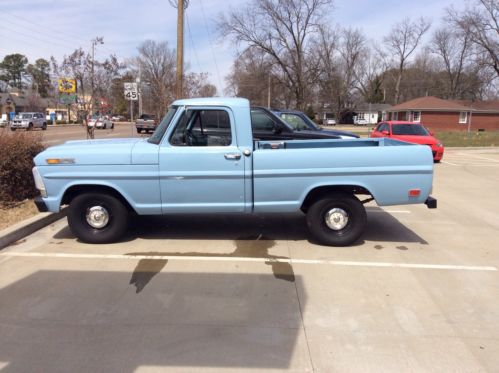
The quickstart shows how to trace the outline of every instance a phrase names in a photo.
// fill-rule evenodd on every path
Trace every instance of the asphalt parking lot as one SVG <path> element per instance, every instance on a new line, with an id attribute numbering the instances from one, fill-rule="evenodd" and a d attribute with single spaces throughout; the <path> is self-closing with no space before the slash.
<path id="1" fill-rule="evenodd" d="M 447 149 L 442 163 L 435 165 L 434 195 L 438 200 L 438 209 L 432 211 L 423 206 L 368 207 L 369 228 L 362 241 L 349 248 L 322 247 L 309 242 L 303 216 L 197 217 L 148 217 L 135 220 L 123 242 L 107 245 L 88 245 L 76 241 L 63 219 L 0 251 L 0 370 L 7 372 L 145 372 L 160 371 L 191 372 L 252 371 L 381 372 L 495 372 L 499 366 L 499 197 L 499 148 L 486 149 Z"/>

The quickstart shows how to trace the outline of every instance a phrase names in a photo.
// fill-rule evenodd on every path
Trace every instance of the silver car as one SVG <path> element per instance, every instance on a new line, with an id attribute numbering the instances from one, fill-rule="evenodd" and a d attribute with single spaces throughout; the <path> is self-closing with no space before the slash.
<path id="1" fill-rule="evenodd" d="M 23 112 L 25 113 L 20 113 L 16 115 L 11 123 L 10 127 L 13 132 L 17 129 L 22 129 L 31 130 L 35 128 L 40 128 L 43 130 L 47 130 L 47 125 L 45 117 L 43 113 L 37 112 Z"/>

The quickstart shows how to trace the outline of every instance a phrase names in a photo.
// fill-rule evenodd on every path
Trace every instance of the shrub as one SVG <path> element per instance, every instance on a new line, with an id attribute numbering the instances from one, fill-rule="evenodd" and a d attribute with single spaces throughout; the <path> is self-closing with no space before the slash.
<path id="1" fill-rule="evenodd" d="M 34 184 L 32 173 L 33 164 L 33 157 L 44 149 L 41 134 L 30 132 L 18 132 L 10 134 L 3 130 L 0 134 L 0 205 L 9 205 L 27 198 L 32 198 L 38 194 Z"/>

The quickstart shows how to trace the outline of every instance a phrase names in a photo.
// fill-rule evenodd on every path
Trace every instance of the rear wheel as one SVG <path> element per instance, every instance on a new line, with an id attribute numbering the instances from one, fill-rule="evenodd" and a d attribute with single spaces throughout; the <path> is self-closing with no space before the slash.
<path id="1" fill-rule="evenodd" d="M 11 131 L 15 131 L 17 129 L 12 127 L 11 128 L 10 127 Z"/>
<path id="2" fill-rule="evenodd" d="M 33 123 L 29 123 L 27 130 L 30 131 L 33 129 Z"/>
<path id="3" fill-rule="evenodd" d="M 124 204 L 117 198 L 110 194 L 92 193 L 86 193 L 76 196 L 71 202 L 68 211 L 68 220 L 69 226 L 74 235 L 82 241 L 88 243 L 93 243 L 97 244 L 113 242 L 117 241 L 125 232 L 127 228 L 129 219 L 129 212 Z"/>
<path id="4" fill-rule="evenodd" d="M 347 246 L 353 243 L 360 238 L 364 231 L 367 223 L 367 218 L 365 209 L 363 205 L 355 196 L 347 194 L 335 194 L 330 196 L 316 200 L 309 209 L 307 213 L 307 224 L 310 232 L 315 240 L 324 245 L 333 246 Z"/>
<path id="5" fill-rule="evenodd" d="M 46 130 L 47 128 L 47 124 L 45 121 L 42 126 L 42 130 Z"/>

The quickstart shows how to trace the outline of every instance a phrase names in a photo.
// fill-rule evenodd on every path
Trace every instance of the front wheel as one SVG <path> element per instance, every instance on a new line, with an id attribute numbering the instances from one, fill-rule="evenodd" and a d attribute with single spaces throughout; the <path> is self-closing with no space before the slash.
<path id="1" fill-rule="evenodd" d="M 42 130 L 47 130 L 47 123 L 44 122 L 42 126 Z"/>
<path id="2" fill-rule="evenodd" d="M 114 242 L 123 236 L 128 226 L 129 218 L 129 212 L 124 204 L 117 198 L 110 194 L 94 193 L 86 193 L 76 196 L 71 202 L 68 211 L 68 220 L 69 226 L 73 234 L 82 241 L 88 243 L 98 244 Z"/>
<path id="3" fill-rule="evenodd" d="M 347 246 L 358 240 L 363 233 L 367 224 L 367 218 L 365 209 L 363 205 L 355 196 L 347 194 L 336 194 L 331 196 L 319 199 L 312 204 L 307 213 L 307 224 L 310 232 L 315 240 L 321 244 L 331 246 Z"/>

